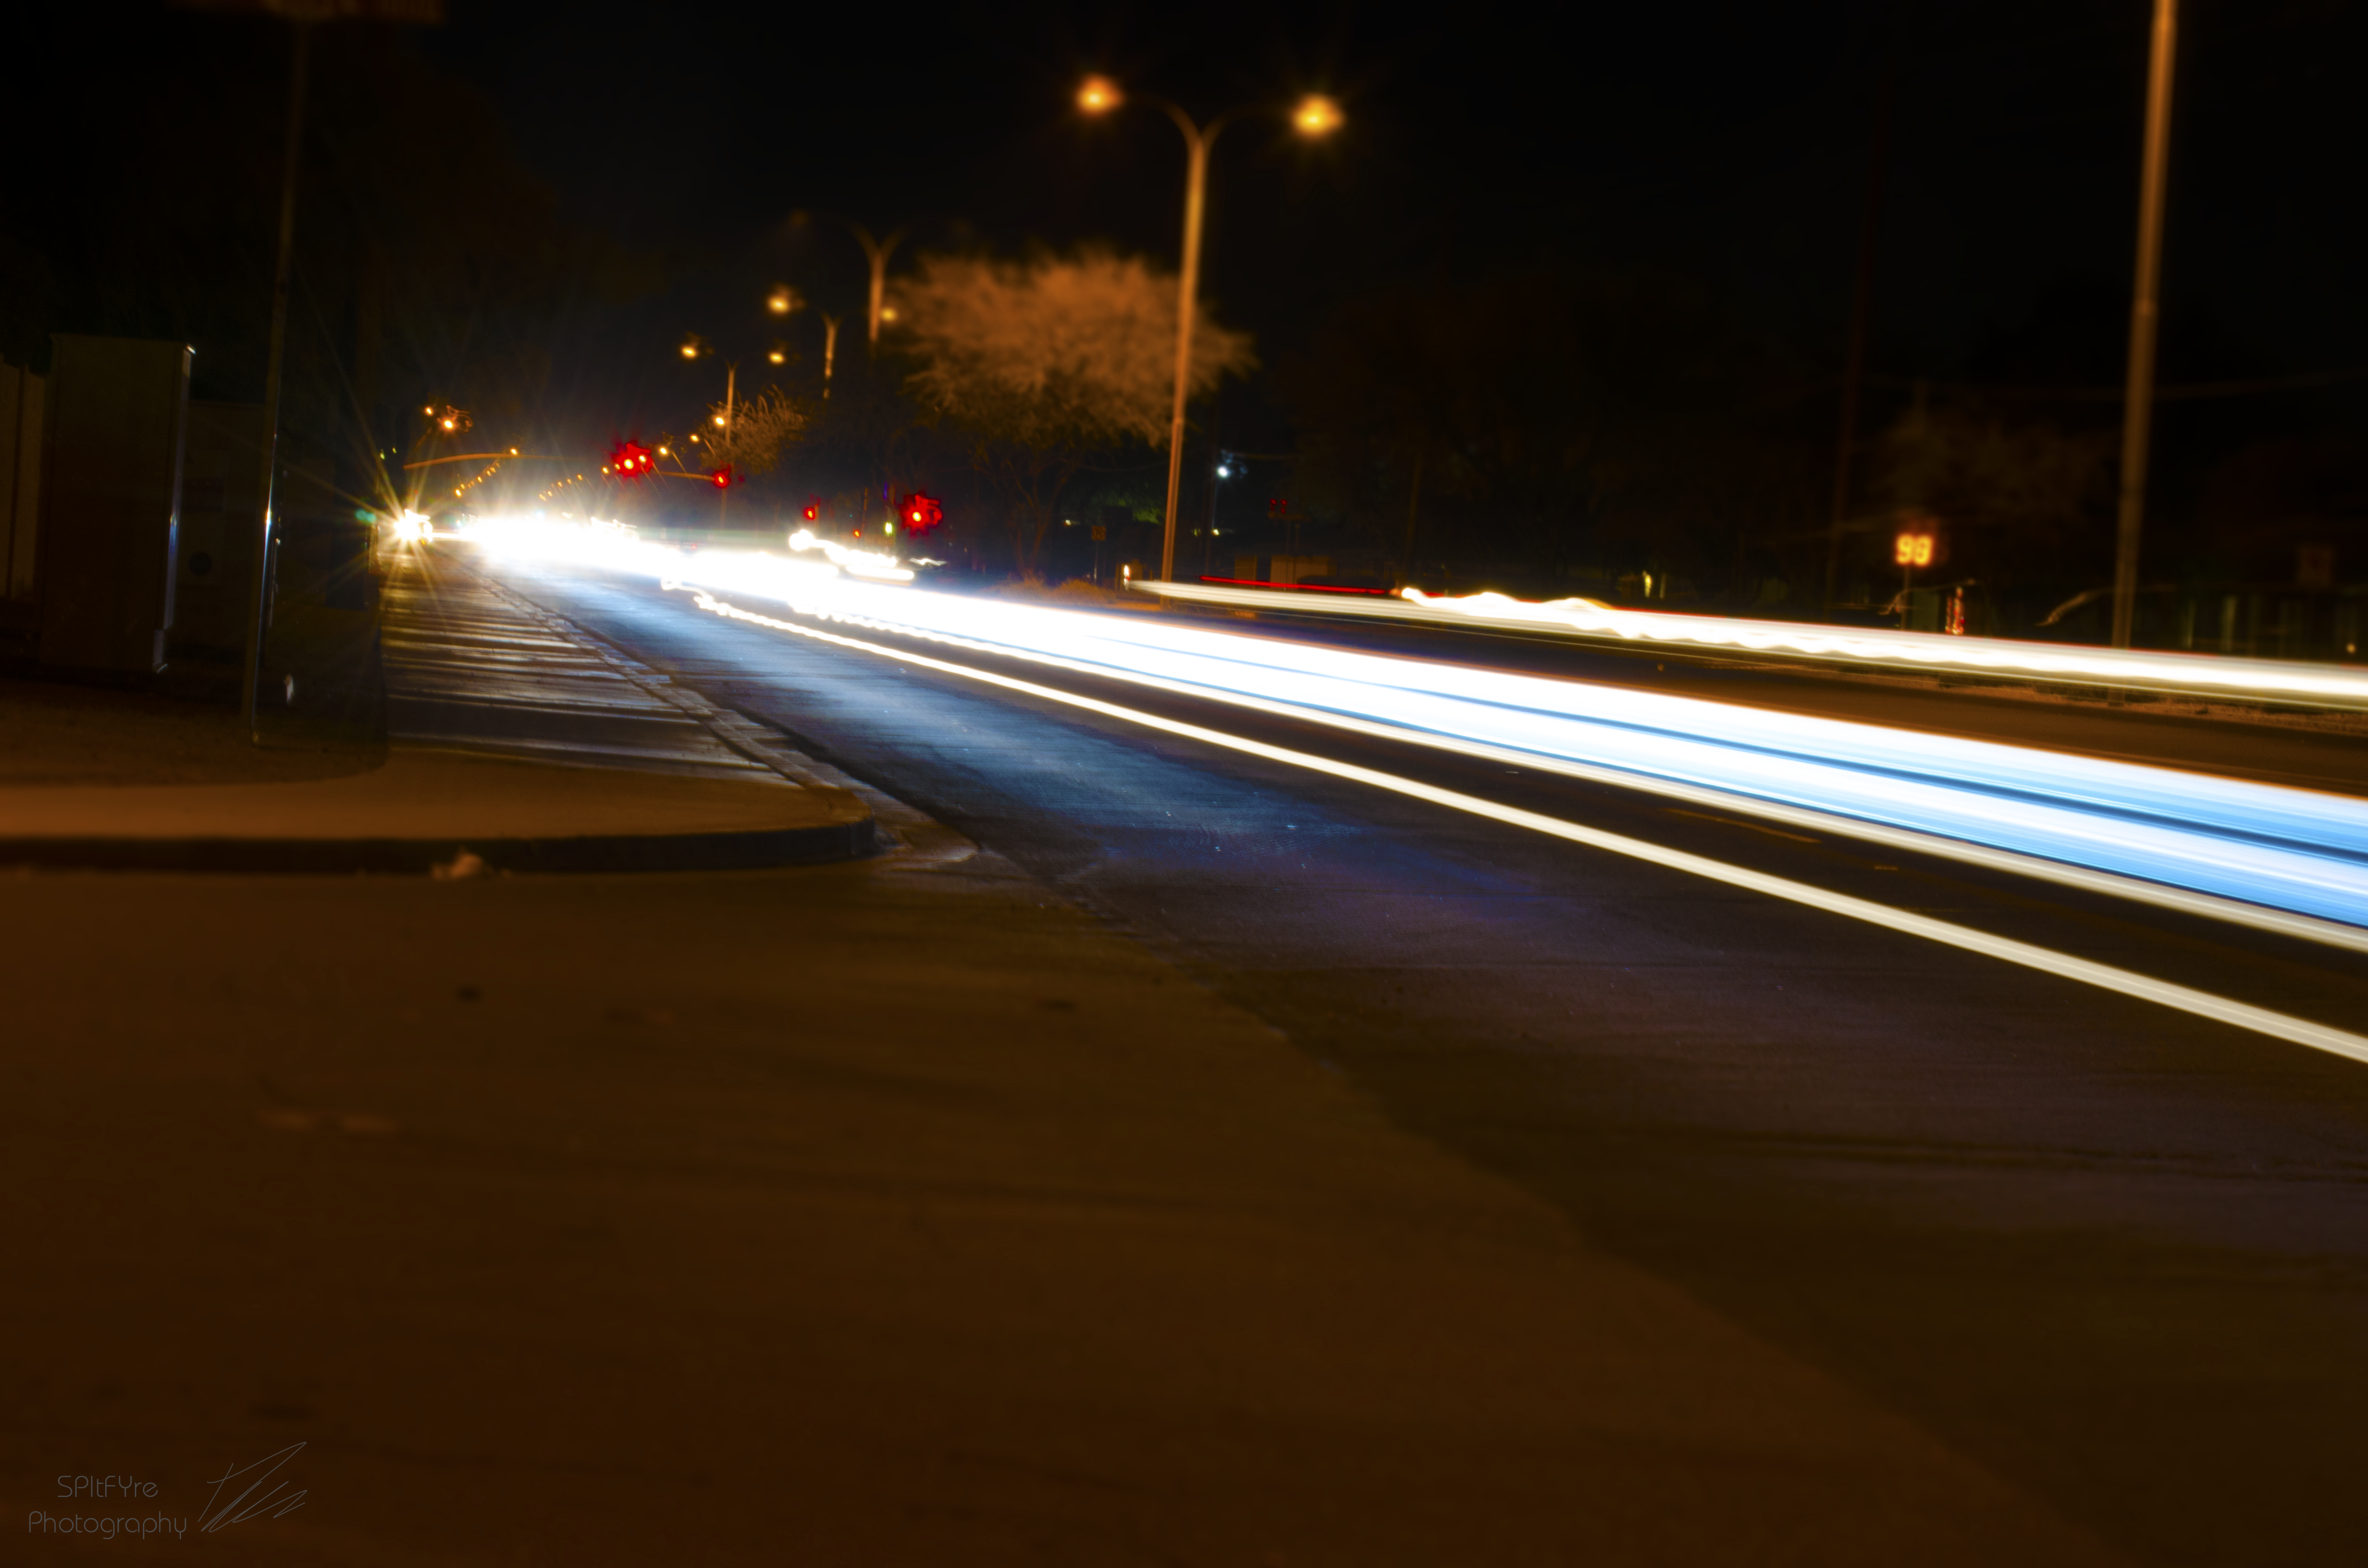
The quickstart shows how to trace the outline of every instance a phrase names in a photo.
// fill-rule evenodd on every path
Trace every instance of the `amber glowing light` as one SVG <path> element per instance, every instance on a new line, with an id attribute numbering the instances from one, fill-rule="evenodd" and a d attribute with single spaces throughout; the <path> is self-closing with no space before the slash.
<path id="1" fill-rule="evenodd" d="M 1340 128 L 1346 119 L 1336 101 L 1322 95 L 1308 95 L 1292 113 L 1292 123 L 1302 133 L 1313 136 L 1326 135 Z"/>

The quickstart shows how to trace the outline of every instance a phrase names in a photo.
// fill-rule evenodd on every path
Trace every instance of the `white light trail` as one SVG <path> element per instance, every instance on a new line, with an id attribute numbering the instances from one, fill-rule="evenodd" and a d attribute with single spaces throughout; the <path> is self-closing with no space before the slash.
<path id="1" fill-rule="evenodd" d="M 833 563 L 852 575 L 876 581 L 908 583 L 916 577 L 913 571 L 899 564 L 895 557 L 886 553 L 857 550 L 818 538 L 809 530 L 799 529 L 789 540 L 790 548 L 798 551 L 819 551 Z"/>
<path id="2" fill-rule="evenodd" d="M 507 547 L 593 562 L 679 583 L 789 604 L 798 611 L 1624 788 L 2024 874 L 2359 949 L 2368 949 L 2368 801 L 2100 759 L 1427 661 L 1324 648 L 1192 626 L 1148 614 L 1097 614 L 849 582 L 833 565 L 753 552 L 678 552 L 641 544 L 623 532 L 532 523 L 511 533 Z"/>
<path id="3" fill-rule="evenodd" d="M 2368 672 L 2343 666 L 2191 653 L 2137 651 L 1621 608 L 1581 597 L 1531 603 L 1492 592 L 1463 597 L 1433 597 L 1409 587 L 1395 597 L 1231 587 L 1220 585 L 1142 581 L 1130 585 L 1146 593 L 1198 603 L 1445 625 L 1542 631 L 1653 646 L 1734 649 L 1924 674 L 1951 671 L 2234 699 L 2272 699 L 2348 709 L 2368 708 Z"/>
<path id="4" fill-rule="evenodd" d="M 720 615 L 1046 699 L 1178 736 L 1366 785 L 1910 935 L 2367 1063 L 2368 1037 L 2182 985 L 1927 916 L 1353 764 L 1275 745 L 1053 687 L 743 609 L 701 592 L 694 596 L 700 608 Z"/>

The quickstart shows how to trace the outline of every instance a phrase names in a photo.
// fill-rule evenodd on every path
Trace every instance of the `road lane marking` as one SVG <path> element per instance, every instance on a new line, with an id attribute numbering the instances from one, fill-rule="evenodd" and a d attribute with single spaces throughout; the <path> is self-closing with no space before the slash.
<path id="1" fill-rule="evenodd" d="M 1220 687 L 1212 687 L 1015 645 L 983 642 L 954 633 L 837 611 L 829 619 L 985 654 L 1042 665 L 1093 677 L 1116 680 L 1368 736 L 1490 760 L 1742 813 L 1758 819 L 1930 856 L 2322 944 L 2368 954 L 2368 927 L 1932 833 L 1770 800 L 1689 781 L 1377 720 Z"/>
<path id="2" fill-rule="evenodd" d="M 694 589 L 694 603 L 710 612 L 1070 706 L 1169 734 L 1358 783 L 1920 937 L 2367 1063 L 2368 1037 L 1975 929 L 1374 769 L 1239 736 L 1047 686 L 748 611 Z"/>

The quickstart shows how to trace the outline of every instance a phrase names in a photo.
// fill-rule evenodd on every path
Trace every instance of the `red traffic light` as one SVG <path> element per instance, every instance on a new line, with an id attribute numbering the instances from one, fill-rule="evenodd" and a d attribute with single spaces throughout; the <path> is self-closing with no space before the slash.
<path id="1" fill-rule="evenodd" d="M 633 441 L 620 441 L 611 446 L 609 466 L 612 472 L 621 477 L 637 479 L 654 471 L 654 454 L 645 447 Z"/>
<path id="2" fill-rule="evenodd" d="M 720 490 L 728 488 L 737 482 L 737 476 L 732 465 L 726 464 L 710 472 L 709 476 L 714 486 Z"/>
<path id="3" fill-rule="evenodd" d="M 817 504 L 810 503 L 803 508 L 803 519 L 810 523 L 818 520 L 819 513 L 819 507 Z"/>
<path id="4" fill-rule="evenodd" d="M 911 534 L 925 534 L 944 522 L 941 503 L 922 493 L 916 492 L 906 497 L 903 509 L 903 519 Z"/>

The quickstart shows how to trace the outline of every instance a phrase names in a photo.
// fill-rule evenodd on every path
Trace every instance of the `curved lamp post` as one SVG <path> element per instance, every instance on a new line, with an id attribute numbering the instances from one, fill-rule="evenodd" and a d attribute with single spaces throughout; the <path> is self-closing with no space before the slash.
<path id="1" fill-rule="evenodd" d="M 875 354 L 883 319 L 885 272 L 890 256 L 910 230 L 906 227 L 891 232 L 884 239 L 875 239 L 866 227 L 850 220 L 842 220 L 865 250 L 871 267 L 870 290 L 868 298 L 869 325 L 868 347 Z"/>
<path id="2" fill-rule="evenodd" d="M 1162 581 L 1173 580 L 1181 471 L 1190 379 L 1208 154 L 1221 131 L 1246 109 L 1228 110 L 1202 127 L 1175 103 L 1156 97 L 1144 99 L 1167 113 L 1186 140 L 1188 161 L 1178 305 L 1176 370 L 1161 574 Z M 1292 125 L 1303 135 L 1319 138 L 1338 130 L 1345 121 L 1338 104 L 1322 95 L 1308 95 L 1289 113 Z M 1090 115 L 1120 108 L 1127 99 L 1115 82 L 1096 74 L 1084 80 L 1077 96 L 1078 108 Z"/>

